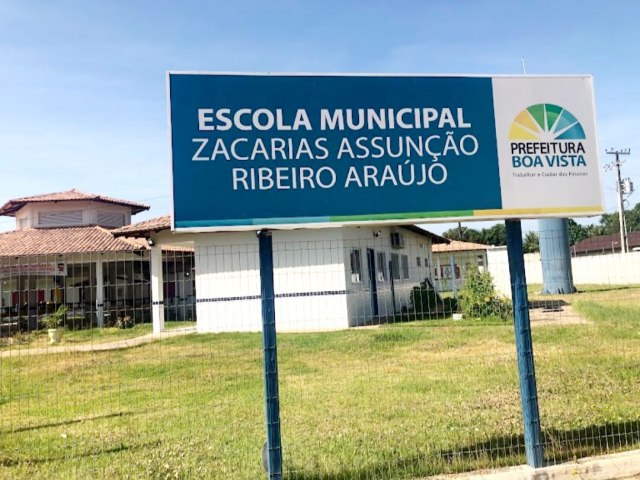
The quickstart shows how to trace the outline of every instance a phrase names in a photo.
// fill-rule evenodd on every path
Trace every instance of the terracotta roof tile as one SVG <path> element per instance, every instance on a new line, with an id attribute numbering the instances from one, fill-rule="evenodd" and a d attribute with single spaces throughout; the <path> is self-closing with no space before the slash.
<path id="1" fill-rule="evenodd" d="M 486 245 L 482 244 L 461 241 L 455 240 L 451 240 L 449 244 L 433 245 L 433 253 L 450 252 L 464 251 L 485 250 L 489 249 L 490 247 Z"/>
<path id="2" fill-rule="evenodd" d="M 171 215 L 164 215 L 166 216 L 157 217 L 115 229 L 111 231 L 116 236 L 143 236 L 143 235 L 171 228 Z"/>
<path id="3" fill-rule="evenodd" d="M 29 228 L 0 233 L 0 257 L 15 256 L 105 252 L 126 252 L 144 250 L 149 248 L 145 239 L 137 238 L 115 238 L 108 229 L 97 226 L 87 226 L 83 227 L 74 227 L 39 229 Z"/>
<path id="4" fill-rule="evenodd" d="M 29 203 L 55 202 L 68 201 L 93 201 L 126 206 L 131 207 L 134 214 L 149 209 L 148 205 L 121 199 L 90 193 L 86 193 L 73 189 L 67 191 L 23 197 L 9 200 L 0 208 L 0 215 L 15 216 L 16 212 Z"/>
<path id="5" fill-rule="evenodd" d="M 571 251 L 576 254 L 596 252 L 605 253 L 610 253 L 616 251 L 620 251 L 620 235 L 616 233 L 616 234 L 591 237 L 577 243 L 571 247 Z M 627 242 L 630 250 L 631 249 L 640 247 L 640 232 L 629 232 L 627 235 Z"/>
<path id="6" fill-rule="evenodd" d="M 432 240 L 432 244 L 448 244 L 449 240 L 446 238 L 439 235 L 435 234 L 420 227 L 415 225 L 404 225 L 400 227 L 404 229 L 423 236 Z"/>

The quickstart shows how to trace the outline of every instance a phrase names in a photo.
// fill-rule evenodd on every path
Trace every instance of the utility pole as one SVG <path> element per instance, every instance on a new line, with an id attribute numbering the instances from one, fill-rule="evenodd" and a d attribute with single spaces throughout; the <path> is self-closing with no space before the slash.
<path id="1" fill-rule="evenodd" d="M 615 161 L 612 163 L 605 166 L 605 170 L 608 171 L 615 168 L 617 177 L 616 180 L 616 184 L 618 195 L 619 223 L 620 225 L 621 253 L 627 253 L 627 236 L 625 218 L 623 196 L 624 190 L 625 188 L 622 181 L 620 167 L 624 161 L 620 161 L 620 155 L 630 155 L 630 149 L 616 150 L 612 149 L 606 150 L 606 154 L 615 155 Z"/>

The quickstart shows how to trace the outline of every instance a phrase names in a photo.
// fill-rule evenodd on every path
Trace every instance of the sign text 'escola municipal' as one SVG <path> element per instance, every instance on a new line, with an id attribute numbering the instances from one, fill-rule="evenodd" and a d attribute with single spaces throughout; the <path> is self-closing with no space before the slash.
<path id="1" fill-rule="evenodd" d="M 338 226 L 347 224 L 418 223 L 463 220 L 596 215 L 603 211 L 594 117 L 592 78 L 588 76 L 560 77 L 388 76 L 361 75 L 277 75 L 168 73 L 175 230 L 205 231 Z"/>

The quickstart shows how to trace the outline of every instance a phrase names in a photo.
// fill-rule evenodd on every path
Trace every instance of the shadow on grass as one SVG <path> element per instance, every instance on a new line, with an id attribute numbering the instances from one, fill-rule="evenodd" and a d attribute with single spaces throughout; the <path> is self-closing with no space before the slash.
<path id="1" fill-rule="evenodd" d="M 540 309 L 550 311 L 561 311 L 563 307 L 569 305 L 565 300 L 561 299 L 553 299 L 549 300 L 541 299 L 529 299 L 529 309 Z"/>
<path id="2" fill-rule="evenodd" d="M 339 480 L 385 478 L 412 478 L 451 473 L 457 473 L 481 469 L 521 465 L 525 463 L 525 454 L 524 439 L 522 435 L 508 435 L 492 438 L 487 441 L 464 446 L 457 450 L 435 451 L 430 455 L 426 454 L 402 457 L 387 461 L 381 461 L 362 467 L 347 468 L 336 472 L 309 472 L 297 465 L 285 466 L 285 480 Z M 600 455 L 637 447 L 640 443 L 640 419 L 632 421 L 591 426 L 584 428 L 566 431 L 551 429 L 543 431 L 544 457 L 547 465 L 557 464 L 590 456 Z"/>
<path id="3" fill-rule="evenodd" d="M 17 433 L 41 429 L 62 426 L 91 421 L 120 417 L 133 414 L 133 412 L 116 412 L 114 413 L 106 414 L 67 420 L 56 422 L 43 423 L 21 427 L 14 428 L 7 430 L 0 430 L 1 434 Z"/>
<path id="4" fill-rule="evenodd" d="M 66 452 L 60 455 L 30 458 L 28 460 L 20 459 L 15 459 L 7 457 L 3 458 L 0 452 L 0 466 L 7 467 L 14 467 L 23 464 L 30 464 L 34 465 L 60 461 L 66 461 L 91 457 L 106 454 L 117 454 L 126 451 L 133 451 L 157 447 L 161 445 L 161 441 L 153 441 L 142 444 L 132 445 L 131 446 L 122 444 L 114 447 L 106 448 L 96 451 L 89 451 L 75 454 Z"/>
<path id="5" fill-rule="evenodd" d="M 577 293 L 605 292 L 612 291 L 626 290 L 633 289 L 637 289 L 640 285 L 640 284 L 630 284 L 626 285 L 604 285 L 594 286 L 593 288 L 587 287 L 579 288 L 580 286 L 577 287 Z"/>

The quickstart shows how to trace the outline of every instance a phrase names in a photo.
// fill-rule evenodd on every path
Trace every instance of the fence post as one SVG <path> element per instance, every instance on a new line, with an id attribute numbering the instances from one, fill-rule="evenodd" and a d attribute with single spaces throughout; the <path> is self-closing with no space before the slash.
<path id="1" fill-rule="evenodd" d="M 163 276 L 163 262 L 162 249 L 160 245 L 155 245 L 151 247 L 150 258 L 151 283 L 152 305 L 152 329 L 154 334 L 159 334 L 163 332 L 165 327 L 164 289 Z"/>
<path id="2" fill-rule="evenodd" d="M 543 457 L 537 391 L 534 364 L 532 341 L 528 305 L 521 223 L 520 220 L 506 220 L 507 247 L 515 327 L 515 335 L 519 375 L 520 390 L 524 424 L 525 451 L 528 465 L 535 468 L 543 467 Z"/>
<path id="3" fill-rule="evenodd" d="M 269 479 L 274 480 L 282 480 L 282 457 L 279 409 L 277 349 L 276 340 L 274 280 L 273 269 L 273 253 L 271 232 L 263 230 L 258 232 L 259 244 L 259 253 L 263 331 L 264 378 L 268 463 Z"/>

